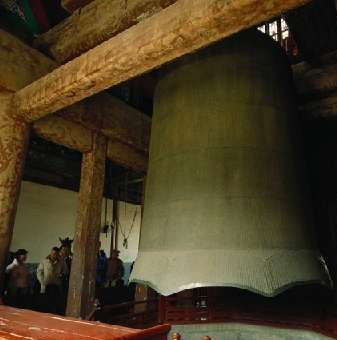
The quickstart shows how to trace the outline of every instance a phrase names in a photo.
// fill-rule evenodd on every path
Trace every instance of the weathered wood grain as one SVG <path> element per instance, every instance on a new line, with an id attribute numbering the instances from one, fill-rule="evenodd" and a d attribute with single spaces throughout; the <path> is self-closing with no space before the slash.
<path id="1" fill-rule="evenodd" d="M 96 258 L 99 246 L 99 240 L 102 204 L 105 170 L 106 153 L 107 149 L 106 140 L 102 135 L 95 134 L 93 140 L 93 147 L 91 152 L 83 154 L 82 163 L 80 188 L 74 241 L 74 252 L 71 271 L 67 307 L 67 316 L 80 317 L 84 318 L 91 313 L 94 306 L 96 274 Z"/>
<path id="2" fill-rule="evenodd" d="M 131 170 L 142 172 L 146 172 L 148 164 L 148 155 L 137 151 L 131 148 L 127 145 L 116 141 L 109 140 L 107 154 L 107 158 L 120 165 Z M 128 157 L 124 156 L 128 154 Z"/>
<path id="3" fill-rule="evenodd" d="M 60 111 L 59 114 L 66 119 L 78 123 L 95 132 L 101 133 L 109 139 L 116 140 L 128 145 L 136 150 L 147 153 L 148 152 L 151 123 L 151 119 L 146 115 L 126 104 L 120 100 L 105 93 L 100 93 L 68 107 Z"/>
<path id="4" fill-rule="evenodd" d="M 85 127 L 77 123 L 75 123 L 60 116 L 56 115 L 50 115 L 33 123 L 32 127 L 35 133 L 40 137 L 55 143 L 83 153 L 91 151 L 92 147 L 92 131 Z"/>
<path id="5" fill-rule="evenodd" d="M 57 67 L 57 63 L 35 50 L 25 44 L 20 40 L 0 28 L 0 88 L 12 91 L 16 91 L 24 87 L 48 73 Z"/>
<path id="6" fill-rule="evenodd" d="M 12 238 L 14 224 L 23 170 L 29 137 L 29 126 L 23 121 L 13 119 L 11 112 L 11 94 L 5 93 L 0 93 L 0 289 L 2 292 L 3 277 L 9 248 Z"/>
<path id="7" fill-rule="evenodd" d="M 80 7 L 84 7 L 77 11 L 47 32 L 39 36 L 35 41 L 36 46 L 48 51 L 51 56 L 61 64 L 78 56 L 108 39 L 141 21 L 173 3 L 178 0 L 110 0 L 80 1 L 68 0 L 63 2 L 71 12 Z M 88 3 L 87 7 L 82 5 Z"/>
<path id="8" fill-rule="evenodd" d="M 55 114 L 43 118 L 33 123 L 32 127 L 35 133 L 42 138 L 69 148 L 84 153 L 92 151 L 92 140 L 94 132 L 89 128 L 77 122 L 66 119 L 62 116 Z M 131 170 L 139 172 L 145 172 L 148 164 L 148 154 L 134 149 L 134 148 L 117 140 L 108 140 L 108 145 L 107 158 L 119 165 Z"/>
<path id="9" fill-rule="evenodd" d="M 87 151 L 89 141 L 88 136 L 91 130 L 95 132 L 100 132 L 110 139 L 129 145 L 128 151 L 134 149 L 147 154 L 148 148 L 151 122 L 149 117 L 119 100 L 107 94 L 102 93 L 85 101 L 77 103 L 57 113 L 58 117 L 42 120 L 33 125 L 37 133 L 56 143 L 70 147 L 82 152 Z M 26 45 L 15 37 L 0 29 L 0 87 L 10 91 L 16 91 L 51 71 L 57 64 L 39 52 Z M 123 158 L 119 157 L 124 163 L 131 165 L 132 159 L 128 162 L 126 153 Z M 71 133 L 71 126 L 75 129 Z M 84 135 L 80 137 L 80 130 Z M 135 162 L 139 162 L 139 156 Z"/>
<path id="10" fill-rule="evenodd" d="M 93 94 L 157 67 L 178 57 L 203 47 L 213 42 L 259 23 L 283 12 L 307 2 L 309 0 L 271 0 L 267 1 L 253 0 L 234 0 L 230 1 L 216 0 L 178 0 L 175 4 L 144 20 L 78 57 L 16 93 L 14 103 L 18 114 L 29 121 L 37 120 L 47 114 L 63 108 Z"/>

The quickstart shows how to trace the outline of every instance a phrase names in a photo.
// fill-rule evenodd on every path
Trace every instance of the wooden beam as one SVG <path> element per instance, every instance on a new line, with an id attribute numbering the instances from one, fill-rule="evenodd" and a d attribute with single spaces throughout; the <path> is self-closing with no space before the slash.
<path id="1" fill-rule="evenodd" d="M 77 11 L 47 32 L 39 36 L 34 43 L 36 47 L 46 50 L 56 60 L 61 63 L 71 60 L 76 57 L 141 21 L 173 3 L 178 0 L 134 0 L 130 1 L 120 0 L 98 0 L 94 1 L 72 0 L 67 0 L 62 2 L 71 12 L 82 6 L 81 10 Z M 89 3 L 86 7 L 83 3 Z"/>
<path id="2" fill-rule="evenodd" d="M 50 115 L 33 123 L 32 126 L 35 133 L 40 137 L 55 143 L 83 153 L 90 152 L 92 148 L 92 131 L 85 127 L 79 124 L 64 118 L 57 115 Z"/>
<path id="3" fill-rule="evenodd" d="M 11 108 L 10 101 L 11 95 L 7 93 L 0 93 L 0 183 L 0 290 L 2 293 L 4 273 L 9 248 L 12 238 L 13 231 L 16 212 L 23 170 L 29 135 L 29 126 L 23 121 L 14 120 L 11 113 Z"/>
<path id="4" fill-rule="evenodd" d="M 38 51 L 31 48 L 15 37 L 0 28 L 0 88 L 12 91 L 16 91 L 24 87 L 48 73 L 50 72 L 58 66 L 55 62 L 48 58 Z"/>
<path id="5" fill-rule="evenodd" d="M 83 155 L 82 163 L 80 189 L 74 240 L 74 252 L 71 269 L 67 307 L 67 316 L 80 317 L 85 318 L 93 311 L 94 307 L 96 275 L 96 259 L 97 255 L 100 230 L 102 202 L 104 185 L 106 153 L 107 148 L 105 138 L 95 133 L 93 143 L 93 147 L 92 151 Z"/>
<path id="6" fill-rule="evenodd" d="M 148 158 L 147 154 L 142 153 L 130 148 L 130 146 L 121 143 L 117 141 L 113 141 L 109 140 L 107 154 L 107 158 L 120 165 L 131 170 L 142 172 L 147 172 Z M 124 156 L 128 154 L 128 157 Z"/>
<path id="7" fill-rule="evenodd" d="M 61 6 L 69 12 L 71 12 L 71 13 L 78 9 L 83 7 L 89 3 L 93 1 L 94 0 L 61 0 Z"/>
<path id="8" fill-rule="evenodd" d="M 59 110 L 93 94 L 157 67 L 163 64 L 241 30 L 245 29 L 307 2 L 309 0 L 271 0 L 267 1 L 253 0 L 234 0 L 230 1 L 216 0 L 178 0 L 175 4 L 146 19 L 66 64 L 16 93 L 13 103 L 18 115 L 29 121 L 34 121 L 49 113 Z"/>
<path id="9" fill-rule="evenodd" d="M 84 153 L 90 152 L 92 149 L 92 138 L 94 132 L 84 125 L 70 120 L 66 117 L 55 115 L 50 115 L 33 123 L 32 128 L 37 135 L 45 139 L 50 141 L 78 151 Z M 131 147 L 116 140 L 108 140 L 107 158 L 119 165 L 134 171 L 143 172 L 147 171 L 148 159 L 147 153 L 138 151 Z"/>
<path id="10" fill-rule="evenodd" d="M 128 145 L 136 150 L 146 153 L 148 152 L 151 123 L 151 119 L 146 115 L 126 104 L 120 100 L 106 93 L 102 93 L 93 96 L 73 105 L 61 110 L 58 114 L 68 120 L 78 123 L 95 132 L 101 133 L 109 139 L 118 141 L 124 144 Z"/>
<path id="11" fill-rule="evenodd" d="M 128 168 L 136 165 L 135 171 L 143 171 L 146 167 L 151 121 L 149 117 L 139 111 L 134 109 L 118 99 L 103 93 L 71 106 L 54 115 L 35 122 L 32 127 L 38 135 L 51 141 L 82 152 L 87 152 L 91 150 L 91 141 L 92 131 L 101 133 L 111 140 L 114 146 L 109 148 L 117 150 L 118 142 L 124 153 L 118 150 L 116 160 L 112 153 L 109 154 L 111 160 Z M 26 45 L 8 33 L 0 29 L 0 86 L 10 91 L 16 91 L 56 68 L 57 64 L 39 52 Z M 131 159 L 135 155 L 135 160 Z"/>

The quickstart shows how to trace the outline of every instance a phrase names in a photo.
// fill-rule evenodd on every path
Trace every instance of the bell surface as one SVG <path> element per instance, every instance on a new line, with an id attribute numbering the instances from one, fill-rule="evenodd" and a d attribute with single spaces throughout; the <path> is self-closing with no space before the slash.
<path id="1" fill-rule="evenodd" d="M 327 269 L 313 241 L 313 221 L 301 150 L 291 69 L 283 52 L 271 39 L 257 32 L 250 31 L 240 34 L 187 57 L 169 66 L 159 82 L 155 92 L 149 165 L 139 251 L 130 280 L 145 283 L 163 295 L 169 295 L 185 289 L 208 286 L 228 286 L 242 288 L 268 296 L 272 296 L 291 286 L 306 283 L 329 283 Z"/>

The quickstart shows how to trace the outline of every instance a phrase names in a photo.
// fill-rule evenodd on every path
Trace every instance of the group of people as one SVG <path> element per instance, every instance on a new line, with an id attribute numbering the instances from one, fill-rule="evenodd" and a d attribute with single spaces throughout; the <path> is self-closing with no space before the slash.
<path id="1" fill-rule="evenodd" d="M 6 303 L 21 308 L 30 308 L 57 314 L 64 314 L 66 306 L 72 257 L 71 250 L 71 241 L 58 247 L 53 247 L 48 255 L 39 264 L 36 270 L 36 276 L 35 283 L 32 287 L 32 276 L 26 263 L 28 254 L 28 251 L 24 249 L 18 249 L 14 254 L 6 268 L 6 278 L 5 291 Z M 96 279 L 96 287 L 98 288 L 123 286 L 123 281 L 122 279 L 124 272 L 123 262 L 118 258 L 119 250 L 112 250 L 110 257 L 108 259 L 103 249 L 97 252 Z M 65 239 L 67 242 L 72 240 Z"/>
<path id="2" fill-rule="evenodd" d="M 38 291 L 40 297 L 39 302 L 39 309 L 48 312 L 59 314 L 64 314 L 68 285 L 71 261 L 70 250 L 63 245 L 59 248 L 54 246 L 47 257 L 41 261 L 36 270 L 36 275 L 38 282 L 38 288 L 31 286 L 29 281 L 30 277 L 29 269 L 26 264 L 28 251 L 24 249 L 19 249 L 14 253 L 14 257 L 12 261 L 6 268 L 6 272 L 7 276 L 5 288 L 6 302 L 11 305 L 24 308 L 31 304 L 30 298 Z"/>
<path id="3" fill-rule="evenodd" d="M 97 288 L 117 286 L 123 285 L 123 281 L 122 278 L 124 274 L 124 270 L 123 263 L 119 258 L 119 250 L 111 250 L 111 255 L 108 259 L 104 251 L 105 250 L 100 249 L 97 254 L 96 275 L 96 286 Z"/>

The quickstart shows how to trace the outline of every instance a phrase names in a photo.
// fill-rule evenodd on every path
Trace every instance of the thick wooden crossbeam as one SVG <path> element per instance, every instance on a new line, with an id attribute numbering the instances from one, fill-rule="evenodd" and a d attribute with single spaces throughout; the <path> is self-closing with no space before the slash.
<path id="1" fill-rule="evenodd" d="M 25 44 L 20 40 L 2 29 L 0 29 L 0 89 L 5 89 L 11 91 L 16 91 L 28 85 L 58 67 L 56 62 L 47 57 L 35 50 Z"/>
<path id="2" fill-rule="evenodd" d="M 34 122 L 32 126 L 36 134 L 43 138 L 81 152 L 90 152 L 92 145 L 92 132 L 100 133 L 108 138 L 108 158 L 121 165 L 136 171 L 146 171 L 147 163 L 147 157 L 151 122 L 149 117 L 108 94 L 100 94 L 75 104 L 55 114 Z M 57 67 L 56 63 L 42 54 L 28 46 L 8 33 L 0 29 L 0 83 L 0 87 L 9 91 L 16 91 L 29 84 Z"/>
<path id="3" fill-rule="evenodd" d="M 19 115 L 29 121 L 34 121 L 49 113 L 59 110 L 93 94 L 157 67 L 187 53 L 194 51 L 220 39 L 252 26 L 297 6 L 308 2 L 308 0 L 270 0 L 266 1 L 256 0 L 179 0 L 174 4 L 144 20 L 59 68 L 16 93 L 13 103 Z"/>
<path id="4" fill-rule="evenodd" d="M 71 12 L 80 7 L 82 7 L 81 10 L 77 11 L 44 34 L 40 35 L 34 42 L 35 46 L 47 51 L 54 59 L 63 64 L 64 62 L 69 61 L 130 27 L 147 18 L 178 0 L 134 0 L 130 1 L 120 0 L 97 0 L 93 1 L 83 0 L 66 0 L 61 3 Z M 82 6 L 89 2 L 88 6 Z"/>
<path id="5" fill-rule="evenodd" d="M 120 165 L 128 169 L 139 172 L 147 172 L 148 160 L 148 155 L 137 151 L 129 146 L 123 143 L 116 141 L 108 140 L 107 158 Z"/>
<path id="6" fill-rule="evenodd" d="M 78 122 L 73 121 L 66 117 L 57 114 L 53 114 L 43 118 L 33 123 L 32 127 L 35 133 L 40 137 L 55 143 L 83 153 L 91 152 L 92 148 L 93 135 L 95 131 Z M 147 172 L 148 158 L 147 153 L 135 150 L 135 148 L 116 140 L 110 139 L 107 143 L 107 158 L 113 161 L 113 162 L 133 171 L 143 172 Z"/>
<path id="7" fill-rule="evenodd" d="M 148 149 L 150 133 L 150 118 L 129 107 L 131 114 L 123 113 L 117 108 L 119 104 L 125 105 L 117 99 L 110 96 L 102 94 L 76 104 L 57 113 L 45 117 L 32 123 L 32 127 L 35 133 L 42 138 L 69 148 L 83 153 L 91 151 L 92 145 L 92 137 L 94 133 L 99 133 L 108 138 L 108 142 L 107 158 L 117 164 L 133 171 L 146 172 L 148 163 Z M 142 118 L 137 119 L 139 113 Z"/>
<path id="8" fill-rule="evenodd" d="M 100 93 L 59 111 L 59 115 L 68 120 L 78 123 L 95 132 L 100 133 L 112 140 L 117 140 L 128 145 L 130 147 L 142 152 L 147 153 L 149 144 L 151 120 L 148 116 L 126 104 L 120 100 L 105 93 Z"/>
<path id="9" fill-rule="evenodd" d="M 50 115 L 33 123 L 32 127 L 35 133 L 40 137 L 44 139 L 52 142 L 83 153 L 91 151 L 92 147 L 92 132 L 85 127 L 77 123 L 75 123 L 57 115 Z"/>

